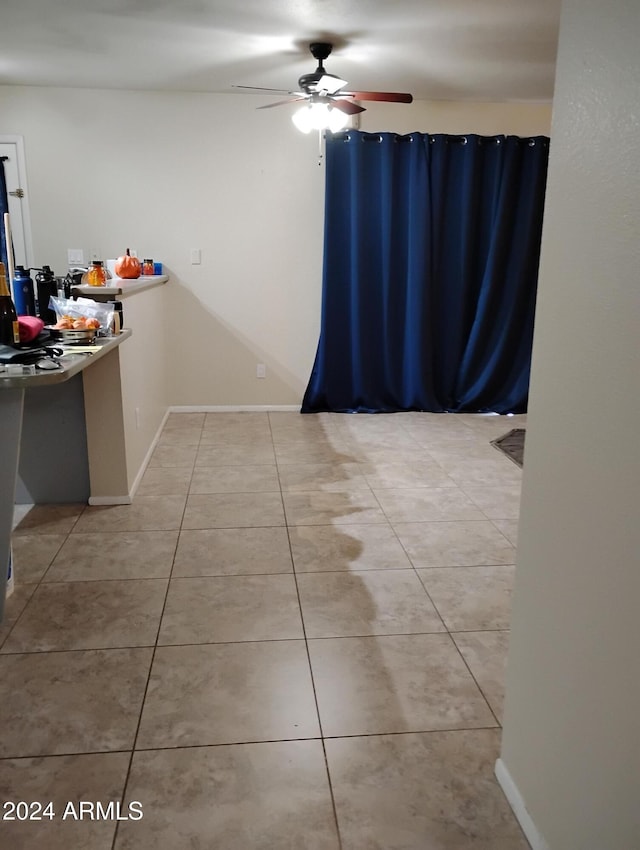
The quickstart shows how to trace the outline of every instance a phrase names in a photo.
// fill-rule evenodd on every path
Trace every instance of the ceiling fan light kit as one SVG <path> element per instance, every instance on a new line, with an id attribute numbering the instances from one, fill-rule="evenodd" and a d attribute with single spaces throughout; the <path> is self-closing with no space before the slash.
<path id="1" fill-rule="evenodd" d="M 312 130 L 338 132 L 346 127 L 349 121 L 349 115 L 335 108 L 329 103 L 311 100 L 308 104 L 296 111 L 292 117 L 292 122 L 302 133 L 308 133 Z"/>
<path id="2" fill-rule="evenodd" d="M 306 101 L 305 105 L 291 117 L 295 126 L 304 133 L 308 133 L 312 130 L 338 132 L 346 127 L 351 116 L 362 112 L 366 109 L 354 101 L 380 101 L 406 103 L 412 103 L 412 94 L 392 92 L 346 91 L 347 81 L 328 73 L 324 67 L 323 62 L 331 53 L 332 45 L 324 42 L 314 42 L 309 45 L 310 52 L 319 63 L 315 71 L 301 76 L 298 81 L 299 91 L 291 91 L 250 86 L 234 86 L 239 88 L 265 92 L 292 95 L 289 99 L 275 102 L 258 108 L 263 109 L 295 102 Z"/>

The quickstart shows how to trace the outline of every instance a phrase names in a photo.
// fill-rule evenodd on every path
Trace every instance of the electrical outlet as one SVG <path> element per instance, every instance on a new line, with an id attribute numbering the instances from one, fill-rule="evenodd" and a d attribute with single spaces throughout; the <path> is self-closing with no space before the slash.
<path id="1" fill-rule="evenodd" d="M 69 267 L 81 266 L 85 265 L 84 253 L 83 249 L 67 249 L 68 263 Z"/>
<path id="2" fill-rule="evenodd" d="M 265 364 L 261 363 L 258 363 L 256 367 L 256 377 L 260 379 L 266 378 L 266 368 Z"/>
<path id="3" fill-rule="evenodd" d="M 93 261 L 101 260 L 102 256 L 99 250 L 94 248 L 90 250 L 90 259 L 93 263 Z"/>
<path id="4" fill-rule="evenodd" d="M 129 253 L 131 257 L 137 258 L 138 257 L 137 250 L 138 249 L 129 249 Z"/>
<path id="5" fill-rule="evenodd" d="M 191 264 L 197 265 L 201 263 L 201 249 L 191 249 Z"/>

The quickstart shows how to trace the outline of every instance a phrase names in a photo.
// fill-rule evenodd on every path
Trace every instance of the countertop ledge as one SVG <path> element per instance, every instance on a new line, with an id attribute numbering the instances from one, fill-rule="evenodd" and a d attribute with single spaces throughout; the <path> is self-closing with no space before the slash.
<path id="1" fill-rule="evenodd" d="M 124 328 L 117 336 L 105 337 L 98 337 L 94 344 L 100 348 L 95 353 L 75 352 L 72 345 L 64 346 L 64 354 L 60 360 L 61 369 L 47 371 L 43 370 L 31 375 L 17 375 L 0 372 L 0 390 L 20 388 L 24 389 L 61 383 L 68 380 L 76 374 L 94 363 L 118 346 L 132 335 L 131 329 Z M 59 344 L 52 341 L 54 345 Z"/>
<path id="2" fill-rule="evenodd" d="M 153 276 L 141 276 L 140 278 L 131 280 L 119 278 L 111 278 L 108 285 L 98 287 L 86 285 L 77 286 L 72 288 L 72 292 L 86 297 L 112 296 L 125 297 L 137 294 L 145 290 L 168 283 L 169 275 L 155 275 Z"/>

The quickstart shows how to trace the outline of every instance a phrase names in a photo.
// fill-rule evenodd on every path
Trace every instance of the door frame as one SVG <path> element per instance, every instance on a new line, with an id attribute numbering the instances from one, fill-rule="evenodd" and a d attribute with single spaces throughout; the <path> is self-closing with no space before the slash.
<path id="1" fill-rule="evenodd" d="M 20 204 L 24 243 L 23 247 L 25 254 L 26 266 L 31 267 L 35 266 L 32 237 L 31 222 L 29 200 L 30 196 L 28 187 L 24 139 L 22 135 L 6 134 L 0 133 L 0 144 L 14 145 L 18 174 L 19 186 L 24 192 L 23 198 L 19 199 Z M 7 186 L 8 192 L 17 187 Z"/>

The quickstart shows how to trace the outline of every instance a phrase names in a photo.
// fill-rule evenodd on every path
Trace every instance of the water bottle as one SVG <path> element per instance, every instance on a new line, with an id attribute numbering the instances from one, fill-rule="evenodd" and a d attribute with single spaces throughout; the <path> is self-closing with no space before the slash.
<path id="1" fill-rule="evenodd" d="M 16 265 L 13 283 L 13 291 L 15 308 L 18 316 L 36 316 L 35 298 L 34 291 L 34 283 L 27 269 L 21 265 Z"/>
<path id="2" fill-rule="evenodd" d="M 49 265 L 43 265 L 42 269 L 37 273 L 35 278 L 38 304 L 38 316 L 48 325 L 55 324 L 57 319 L 55 311 L 49 307 L 50 297 L 58 297 L 58 281 Z"/>

